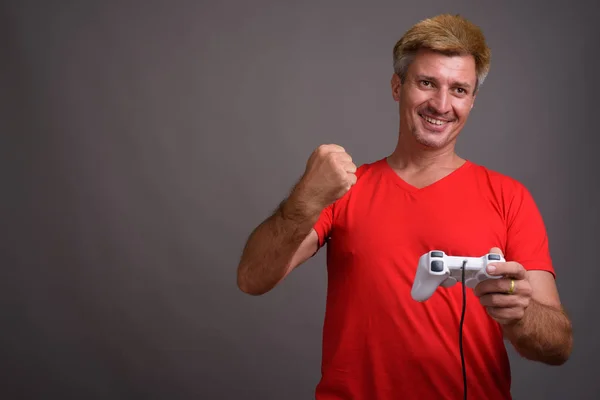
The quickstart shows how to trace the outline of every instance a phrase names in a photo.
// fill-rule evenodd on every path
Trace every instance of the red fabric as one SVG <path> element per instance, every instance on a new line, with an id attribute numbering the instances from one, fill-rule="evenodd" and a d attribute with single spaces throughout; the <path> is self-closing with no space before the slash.
<path id="1" fill-rule="evenodd" d="M 544 223 L 531 195 L 519 182 L 468 161 L 453 173 L 426 188 L 418 189 L 403 181 L 389 166 L 386 159 L 359 167 L 357 183 L 346 195 L 324 211 L 315 226 L 321 247 L 327 243 L 328 287 L 323 339 L 322 377 L 316 388 L 316 400 L 353 399 L 383 400 L 392 399 L 462 399 L 463 383 L 459 345 L 459 325 L 462 307 L 462 285 L 458 283 L 451 288 L 439 288 L 430 299 L 422 303 L 412 300 L 410 293 L 419 256 L 433 249 L 445 251 L 447 255 L 482 256 L 493 247 L 501 248 L 506 259 L 520 262 L 525 268 L 546 270 L 554 274 Z M 487 314 L 472 291 L 468 289 L 463 341 L 468 381 L 468 396 L 474 399 L 510 399 L 511 371 L 500 327 Z"/>

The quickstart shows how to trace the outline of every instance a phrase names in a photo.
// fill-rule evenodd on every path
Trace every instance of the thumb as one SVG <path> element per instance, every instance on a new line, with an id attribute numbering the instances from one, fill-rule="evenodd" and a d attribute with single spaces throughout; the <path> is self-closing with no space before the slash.
<path id="1" fill-rule="evenodd" d="M 503 256 L 503 253 L 501 249 L 497 247 L 493 247 L 490 249 L 490 253 L 499 254 Z"/>

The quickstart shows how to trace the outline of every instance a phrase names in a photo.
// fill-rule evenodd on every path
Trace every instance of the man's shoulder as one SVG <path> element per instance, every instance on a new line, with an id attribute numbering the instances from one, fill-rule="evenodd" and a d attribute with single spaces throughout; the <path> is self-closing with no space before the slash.
<path id="1" fill-rule="evenodd" d="M 505 194 L 512 194 L 528 190 L 523 182 L 513 176 L 487 166 L 469 161 L 471 164 L 478 180 L 482 181 L 488 184 L 492 190 L 500 190 Z"/>

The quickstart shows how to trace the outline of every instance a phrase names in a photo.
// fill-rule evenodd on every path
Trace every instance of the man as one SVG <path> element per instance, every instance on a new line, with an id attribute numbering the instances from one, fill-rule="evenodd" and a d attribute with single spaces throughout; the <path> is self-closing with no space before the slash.
<path id="1" fill-rule="evenodd" d="M 503 339 L 507 339 L 525 358 L 557 366 L 568 360 L 572 345 L 571 325 L 560 304 L 544 222 L 528 190 L 517 181 L 462 158 L 454 151 L 457 138 L 466 121 L 490 66 L 490 53 L 480 29 L 460 16 L 440 15 L 414 25 L 394 46 L 394 72 L 391 82 L 392 96 L 399 104 L 400 125 L 397 146 L 390 156 L 357 168 L 343 146 L 321 145 L 308 159 L 305 173 L 276 212 L 254 230 L 246 244 L 238 269 L 238 285 L 243 292 L 258 295 L 268 292 L 327 243 L 328 287 L 323 340 L 322 377 L 316 389 L 316 399 L 460 399 L 464 385 L 459 347 L 459 323 L 463 304 L 461 284 L 439 289 L 425 302 L 414 301 L 410 294 L 419 257 L 433 249 L 452 255 L 479 257 L 489 252 L 502 253 L 507 261 L 493 263 L 488 271 L 503 278 L 484 281 L 468 292 L 462 339 L 469 397 L 476 399 L 510 399 L 510 367 Z"/>

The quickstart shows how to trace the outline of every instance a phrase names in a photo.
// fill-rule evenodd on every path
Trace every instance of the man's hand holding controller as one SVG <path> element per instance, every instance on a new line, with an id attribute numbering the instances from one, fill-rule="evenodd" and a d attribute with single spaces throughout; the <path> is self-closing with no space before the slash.
<path id="1" fill-rule="evenodd" d="M 488 273 L 501 279 L 485 281 L 481 282 L 474 288 L 474 292 L 490 316 L 501 325 L 514 325 L 521 321 L 525 315 L 526 310 L 530 305 L 532 293 L 532 289 L 526 269 L 520 263 L 512 261 L 505 261 L 492 263 L 488 267 Z M 502 256 L 502 252 L 499 248 L 495 247 L 490 250 L 490 254 L 497 254 Z"/>

